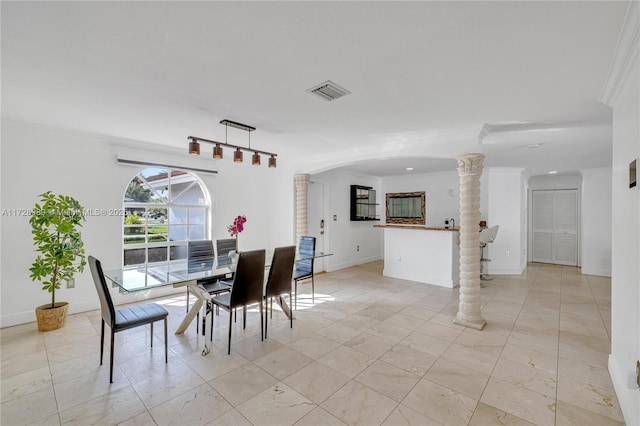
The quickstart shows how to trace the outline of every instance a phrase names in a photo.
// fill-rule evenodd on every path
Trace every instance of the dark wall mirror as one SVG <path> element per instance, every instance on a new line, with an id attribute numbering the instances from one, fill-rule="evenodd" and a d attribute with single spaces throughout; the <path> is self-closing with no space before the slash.
<path id="1" fill-rule="evenodd" d="M 419 192 L 391 193 L 386 193 L 386 223 L 395 224 L 419 224 L 424 225 L 426 222 L 426 196 L 424 191 Z"/>
<path id="2" fill-rule="evenodd" d="M 377 208 L 376 195 L 376 191 L 370 187 L 358 185 L 351 185 L 351 221 L 379 220 L 379 216 L 376 213 Z"/>

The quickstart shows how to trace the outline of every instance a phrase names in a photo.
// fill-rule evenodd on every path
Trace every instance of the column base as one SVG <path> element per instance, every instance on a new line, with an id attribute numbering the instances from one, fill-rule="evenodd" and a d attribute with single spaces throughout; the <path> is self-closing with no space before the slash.
<path id="1" fill-rule="evenodd" d="M 478 330 L 482 330 L 487 324 L 486 320 L 481 317 L 477 318 L 468 318 L 463 315 L 459 312 L 458 313 L 453 321 L 454 324 Z"/>

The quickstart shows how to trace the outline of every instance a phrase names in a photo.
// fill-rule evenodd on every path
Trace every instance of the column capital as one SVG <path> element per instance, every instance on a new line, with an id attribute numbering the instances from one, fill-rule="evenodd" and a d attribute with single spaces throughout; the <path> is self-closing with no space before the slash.
<path id="1" fill-rule="evenodd" d="M 308 174 L 298 174 L 294 175 L 294 181 L 296 185 L 296 186 L 301 185 L 308 185 L 310 179 L 310 175 Z"/>
<path id="2" fill-rule="evenodd" d="M 471 154 L 467 154 L 457 157 L 459 175 L 478 175 L 482 174 L 484 154 L 478 153 Z"/>

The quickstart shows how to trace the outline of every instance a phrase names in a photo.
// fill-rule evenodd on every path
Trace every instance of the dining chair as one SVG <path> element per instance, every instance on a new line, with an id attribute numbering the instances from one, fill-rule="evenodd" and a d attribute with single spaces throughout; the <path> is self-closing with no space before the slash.
<path id="1" fill-rule="evenodd" d="M 296 246 L 288 246 L 284 247 L 279 247 L 275 249 L 272 260 L 265 290 L 265 302 L 271 301 L 271 316 L 273 313 L 273 298 L 285 294 L 289 294 L 289 303 L 291 303 L 292 297 L 292 279 L 296 250 Z M 268 307 L 266 305 L 264 315 L 265 315 L 264 326 L 264 337 L 267 338 L 267 332 L 268 324 L 267 315 Z M 290 315 L 290 326 L 292 329 L 293 323 L 293 315 Z"/>
<path id="2" fill-rule="evenodd" d="M 225 239 L 220 239 L 216 240 L 217 262 L 218 265 L 231 265 L 231 260 L 228 256 L 232 250 L 237 250 L 237 240 L 234 238 L 229 238 Z"/>
<path id="3" fill-rule="evenodd" d="M 95 285 L 100 299 L 102 320 L 101 325 L 100 352 L 100 366 L 103 362 L 105 323 L 111 328 L 110 349 L 110 383 L 113 383 L 114 344 L 114 340 L 115 333 L 129 329 L 145 325 L 150 323 L 151 345 L 153 348 L 153 323 L 164 319 L 165 364 L 168 362 L 168 350 L 167 323 L 168 311 L 154 302 L 116 310 L 114 307 L 110 293 L 108 289 L 100 261 L 93 256 L 89 256 L 88 259 L 93 279 Z"/>
<path id="4" fill-rule="evenodd" d="M 295 269 L 293 273 L 293 279 L 295 283 L 294 307 L 297 311 L 297 294 L 298 282 L 301 281 L 311 279 L 312 293 L 312 303 L 314 303 L 314 261 L 313 257 L 315 252 L 316 238 L 308 236 L 301 236 L 299 241 L 298 252 L 302 260 L 297 261 L 295 265 Z"/>
<path id="5" fill-rule="evenodd" d="M 260 305 L 261 336 L 261 340 L 264 340 L 263 318 L 263 301 L 265 258 L 265 249 L 259 250 L 240 252 L 236 271 L 234 275 L 230 292 L 212 297 L 211 301 L 213 305 L 221 307 L 229 312 L 228 354 L 230 354 L 233 310 L 242 307 L 257 303 Z M 246 328 L 246 314 L 245 312 L 243 327 Z M 212 309 L 212 327 L 213 328 L 214 315 Z M 213 332 L 210 339 L 213 340 Z"/>
<path id="6" fill-rule="evenodd" d="M 214 259 L 215 257 L 212 240 L 195 240 L 188 242 L 188 250 L 187 259 L 189 272 L 195 272 L 203 270 L 212 269 L 214 265 Z M 218 277 L 198 279 L 198 284 L 202 286 L 211 296 L 230 291 L 230 286 L 220 281 Z M 188 313 L 189 307 L 189 294 L 193 291 L 191 287 L 187 286 L 186 308 Z M 199 311 L 196 316 L 196 332 L 198 332 L 199 322 Z M 203 317 L 203 336 L 204 334 L 205 320 Z"/>

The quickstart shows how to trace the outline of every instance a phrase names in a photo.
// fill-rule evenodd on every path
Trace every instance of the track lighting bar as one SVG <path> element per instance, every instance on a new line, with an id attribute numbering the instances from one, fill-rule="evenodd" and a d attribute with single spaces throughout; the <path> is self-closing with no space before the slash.
<path id="1" fill-rule="evenodd" d="M 223 153 L 222 146 L 236 149 L 233 156 L 234 162 L 243 162 L 243 151 L 252 152 L 252 165 L 261 165 L 260 154 L 270 156 L 268 163 L 268 167 L 272 168 L 276 168 L 276 158 L 277 154 L 270 152 L 255 149 L 251 148 L 251 141 L 250 132 L 257 130 L 251 126 L 224 119 L 219 122 L 225 126 L 225 135 L 227 127 L 229 126 L 249 132 L 249 140 L 248 147 L 240 146 L 226 142 L 226 135 L 225 142 L 217 141 L 193 136 L 189 136 L 189 154 L 196 155 L 200 155 L 200 142 L 208 143 L 214 145 L 213 154 L 213 158 L 218 159 L 223 159 Z"/>
<path id="2" fill-rule="evenodd" d="M 262 154 L 276 157 L 278 154 L 252 148 L 240 146 L 224 142 L 221 142 L 202 138 L 193 136 L 189 136 L 188 138 L 191 142 L 190 143 L 190 147 L 193 142 L 197 143 L 202 142 L 211 144 L 224 146 L 242 150 L 243 151 Z M 189 152 L 196 155 L 200 155 L 199 151 L 197 152 Z"/>
<path id="3" fill-rule="evenodd" d="M 256 128 L 251 126 L 225 119 L 220 121 L 220 124 L 227 126 L 229 126 L 243 130 L 250 132 L 257 130 L 256 129 Z"/>

